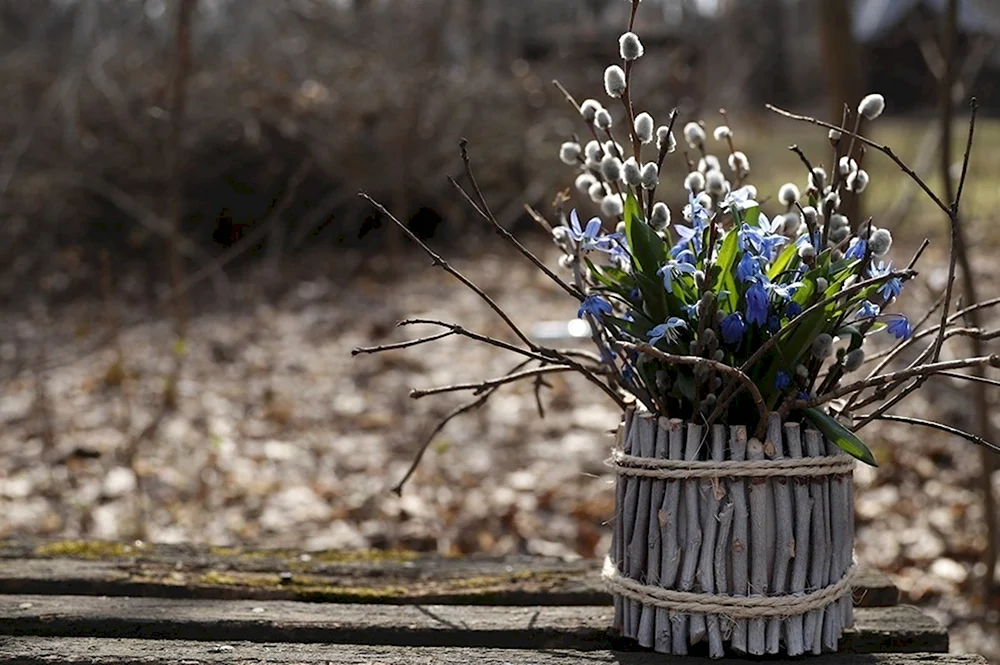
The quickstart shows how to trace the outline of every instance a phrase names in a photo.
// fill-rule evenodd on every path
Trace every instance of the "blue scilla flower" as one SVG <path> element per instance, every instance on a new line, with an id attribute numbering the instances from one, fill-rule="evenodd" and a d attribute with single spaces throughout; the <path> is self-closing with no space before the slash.
<path id="1" fill-rule="evenodd" d="M 743 337 L 746 331 L 746 325 L 741 313 L 737 312 L 727 316 L 721 321 L 720 328 L 721 335 L 724 343 L 731 345 L 739 344 Z"/>
<path id="2" fill-rule="evenodd" d="M 599 217 L 595 217 L 589 220 L 585 227 L 581 227 L 580 221 L 576 209 L 570 212 L 570 223 L 569 234 L 584 252 L 594 250 L 612 253 L 619 251 L 624 251 L 621 245 L 623 238 L 621 234 L 616 233 L 601 235 L 601 221 Z"/>
<path id="3" fill-rule="evenodd" d="M 744 252 L 752 252 L 768 260 L 772 257 L 776 249 L 788 240 L 778 232 L 783 225 L 783 220 L 779 217 L 770 222 L 762 212 L 758 216 L 756 224 L 752 225 L 744 223 L 740 227 L 738 239 L 738 245 Z"/>
<path id="4" fill-rule="evenodd" d="M 863 319 L 870 320 L 879 316 L 881 312 L 881 308 L 867 300 L 864 300 L 861 304 L 856 316 L 857 319 Z"/>
<path id="5" fill-rule="evenodd" d="M 851 241 L 850 246 L 845 254 L 845 258 L 859 260 L 863 259 L 867 250 L 867 242 L 860 238 L 856 238 Z"/>
<path id="6" fill-rule="evenodd" d="M 786 284 L 781 284 L 765 280 L 765 286 L 769 294 L 773 297 L 781 301 L 790 301 L 799 287 L 803 286 L 803 283 L 798 281 Z M 801 313 L 801 306 L 799 310 Z"/>
<path id="7" fill-rule="evenodd" d="M 667 261 L 666 264 L 657 270 L 657 275 L 661 277 L 663 281 L 664 287 L 668 292 L 672 292 L 673 280 L 681 274 L 692 274 L 697 270 L 693 264 L 693 255 L 689 251 L 681 253 L 685 259 L 690 255 L 692 262 L 684 260 L 672 259 Z"/>
<path id="8" fill-rule="evenodd" d="M 766 289 L 761 282 L 754 282 L 746 292 L 746 318 L 749 323 L 761 326 L 766 324 L 768 317 L 768 297 Z"/>
<path id="9" fill-rule="evenodd" d="M 792 382 L 792 378 L 789 373 L 779 370 L 776 374 L 774 381 L 774 387 L 778 390 L 784 390 L 791 386 Z"/>
<path id="10" fill-rule="evenodd" d="M 601 315 L 608 315 L 612 314 L 612 306 L 607 300 L 600 296 L 592 295 L 586 297 L 582 302 L 578 311 L 578 318 L 583 318 L 585 314 L 590 314 L 596 318 L 600 318 Z"/>
<path id="11" fill-rule="evenodd" d="M 887 301 L 899 296 L 902 290 L 903 284 L 901 280 L 897 277 L 893 277 L 886 280 L 878 290 L 879 294 Z M 892 271 L 892 262 L 887 263 L 879 262 L 877 266 L 873 263 L 869 268 L 868 273 L 871 278 L 880 278 L 889 275 Z"/>
<path id="12" fill-rule="evenodd" d="M 898 339 L 903 340 L 908 339 L 912 334 L 912 327 L 906 316 L 899 314 L 895 314 L 887 319 L 887 331 Z"/>
<path id="13" fill-rule="evenodd" d="M 745 283 L 758 280 L 764 277 L 762 272 L 760 259 L 754 256 L 749 252 L 745 252 L 742 256 L 737 266 L 737 276 L 740 281 Z"/>
<path id="14" fill-rule="evenodd" d="M 773 314 L 769 317 L 767 327 L 769 332 L 773 334 L 780 330 L 781 326 L 780 318 L 776 315 Z"/>
<path id="15" fill-rule="evenodd" d="M 687 206 L 683 210 L 685 219 L 689 220 L 692 226 L 704 228 L 710 216 L 709 212 L 701 203 L 700 196 L 689 190 L 689 201 Z"/>
<path id="16" fill-rule="evenodd" d="M 683 320 L 677 317 L 670 317 L 665 323 L 655 326 L 648 331 L 649 338 L 649 342 L 652 346 L 665 338 L 669 344 L 677 343 L 681 331 L 687 328 L 687 323 Z"/>
<path id="17" fill-rule="evenodd" d="M 791 318 L 795 318 L 801 314 L 803 310 L 802 306 L 798 303 L 794 301 L 789 301 L 785 309 L 785 313 L 787 317 Z"/>
<path id="18" fill-rule="evenodd" d="M 728 211 L 734 207 L 738 210 L 745 210 L 759 205 L 755 199 L 757 193 L 756 188 L 748 185 L 732 191 L 725 198 L 722 205 L 723 211 Z"/>
<path id="19" fill-rule="evenodd" d="M 695 304 L 682 305 L 682 309 L 684 310 L 685 314 L 689 320 L 695 320 L 699 317 L 698 310 L 698 303 L 693 303 Z"/>

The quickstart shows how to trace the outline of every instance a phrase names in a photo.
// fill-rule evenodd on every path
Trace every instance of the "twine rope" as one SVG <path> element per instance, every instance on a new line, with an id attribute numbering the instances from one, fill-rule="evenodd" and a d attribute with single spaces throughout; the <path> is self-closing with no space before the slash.
<path id="1" fill-rule="evenodd" d="M 788 458 L 775 460 L 718 461 L 659 459 L 633 456 L 616 449 L 605 463 L 620 475 L 667 479 L 750 477 L 815 477 L 845 475 L 853 472 L 856 459 L 846 454 L 818 457 Z"/>
<path id="2" fill-rule="evenodd" d="M 839 598 L 852 591 L 858 568 L 856 561 L 852 563 L 840 580 L 833 584 L 814 591 L 802 594 L 773 596 L 734 596 L 680 591 L 644 584 L 622 576 L 610 558 L 606 556 L 602 573 L 602 581 L 611 592 L 642 604 L 684 613 L 713 614 L 720 615 L 733 619 L 782 618 L 801 614 L 826 607 Z"/>

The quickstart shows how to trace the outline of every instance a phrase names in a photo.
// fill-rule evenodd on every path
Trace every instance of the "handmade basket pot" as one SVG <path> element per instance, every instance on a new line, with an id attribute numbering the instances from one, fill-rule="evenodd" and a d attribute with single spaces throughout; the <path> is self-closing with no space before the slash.
<path id="1" fill-rule="evenodd" d="M 720 659 L 728 648 L 753 655 L 783 653 L 790 656 L 836 650 L 843 629 L 853 624 L 852 581 L 857 570 L 854 561 L 853 458 L 843 453 L 817 431 L 795 423 L 782 423 L 777 414 L 769 416 L 766 439 L 748 438 L 746 427 L 715 425 L 710 427 L 628 410 L 619 429 L 615 450 L 609 462 L 617 474 L 613 543 L 602 577 L 614 596 L 616 629 L 623 635 L 659 652 L 684 655 L 695 645 L 706 641 L 710 656 Z"/>

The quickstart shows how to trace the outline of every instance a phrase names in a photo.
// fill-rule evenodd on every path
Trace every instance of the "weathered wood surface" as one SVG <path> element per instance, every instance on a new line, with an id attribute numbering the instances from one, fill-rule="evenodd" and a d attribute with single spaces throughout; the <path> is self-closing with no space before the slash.
<path id="1" fill-rule="evenodd" d="M 263 662 L 279 664 L 404 665 L 512 665 L 661 665 L 668 662 L 680 665 L 709 665 L 717 661 L 691 657 L 680 659 L 653 653 L 596 651 L 578 652 L 557 650 L 531 651 L 520 649 L 488 649 L 334 645 L 271 643 L 215 643 L 172 640 L 167 651 L 162 642 L 137 639 L 47 638 L 0 638 L 0 665 L 124 665 L 162 663 L 257 665 Z M 849 655 L 820 656 L 808 659 L 809 665 L 988 665 L 981 656 L 932 654 L 895 654 Z M 727 659 L 735 665 L 749 665 L 760 661 Z M 801 663 L 805 661 L 771 659 L 771 663 Z"/>
<path id="2" fill-rule="evenodd" d="M 305 601 L 404 604 L 551 605 L 610 605 L 612 600 L 599 581 L 600 561 L 566 562 L 550 558 L 521 556 L 452 558 L 406 552 L 316 552 L 305 554 L 294 551 L 204 547 L 63 542 L 37 544 L 0 542 L 0 594 L 28 594 L 123 595 L 188 598 L 301 600 Z M 862 572 L 854 599 L 858 605 L 871 607 L 892 606 L 898 601 L 898 588 L 884 575 L 875 571 Z"/>
<path id="3" fill-rule="evenodd" d="M 448 605 L 359 605 L 274 601 L 65 596 L 12 596 L 0 596 L 0 635 L 72 636 L 272 642 L 311 642 L 427 646 L 558 648 L 589 650 L 626 647 L 628 643 L 613 636 L 613 608 L 584 606 L 496 607 Z M 845 631 L 841 649 L 854 653 L 895 652 L 947 652 L 949 639 L 944 628 L 912 606 L 858 609 L 855 628 Z"/>

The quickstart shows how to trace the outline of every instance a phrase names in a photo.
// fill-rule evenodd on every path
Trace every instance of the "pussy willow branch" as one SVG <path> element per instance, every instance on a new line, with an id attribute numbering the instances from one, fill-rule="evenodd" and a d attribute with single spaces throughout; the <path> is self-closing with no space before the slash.
<path id="1" fill-rule="evenodd" d="M 455 186 L 466 200 L 470 203 L 477 213 L 492 225 L 496 233 L 512 245 L 537 268 L 561 288 L 575 298 L 582 301 L 584 296 L 580 290 L 567 283 L 557 275 L 526 247 L 509 231 L 501 225 L 489 208 L 471 166 L 468 150 L 468 142 L 465 138 L 459 142 L 465 174 L 479 203 L 452 177 L 448 177 L 449 181 Z"/>
<path id="2" fill-rule="evenodd" d="M 946 425 L 932 421 L 909 417 L 887 414 L 868 414 L 864 415 L 853 416 L 857 419 L 865 419 L 866 422 L 874 419 L 899 422 L 926 427 L 939 430 L 962 438 L 996 452 L 1000 452 L 1000 447 L 974 434 Z M 854 430 L 861 429 L 858 425 Z"/>
<path id="3" fill-rule="evenodd" d="M 451 420 L 458 416 L 484 405 L 492 395 L 501 386 L 497 386 L 488 390 L 478 397 L 455 408 L 442 418 L 429 434 L 425 437 L 406 472 L 401 479 L 391 490 L 398 495 L 401 495 L 404 486 L 413 475 L 420 463 L 426 451 L 435 438 Z M 513 374 L 527 366 L 531 361 L 525 360 L 513 367 L 509 373 Z"/>
<path id="4" fill-rule="evenodd" d="M 1000 368 L 1000 354 L 941 362 L 922 365 L 891 373 L 857 381 L 822 395 L 806 400 L 797 400 L 792 407 L 801 409 L 820 405 L 837 398 L 852 394 L 856 391 L 902 381 L 915 377 L 928 377 L 945 370 L 961 369 L 968 367 L 993 367 Z"/>
<path id="5" fill-rule="evenodd" d="M 697 356 L 684 356 L 665 353 L 646 343 L 637 343 L 619 342 L 618 346 L 628 351 L 635 351 L 646 354 L 668 364 L 679 365 L 702 365 L 731 376 L 745 386 L 750 393 L 759 412 L 762 424 L 766 427 L 767 415 L 766 403 L 756 384 L 742 371 L 724 363 Z"/>
<path id="6" fill-rule="evenodd" d="M 481 394 L 488 389 L 529 378 L 552 374 L 576 371 L 573 367 L 557 365 L 549 365 L 541 367 L 523 370 L 515 373 L 480 381 L 442 386 L 426 389 L 412 389 L 409 396 L 414 399 L 419 399 L 426 396 L 435 395 L 444 393 L 471 390 L 477 395 Z"/>
<path id="7" fill-rule="evenodd" d="M 747 374 L 752 367 L 768 352 L 775 346 L 780 338 L 795 328 L 809 315 L 830 303 L 842 298 L 851 296 L 871 286 L 877 285 L 894 278 L 908 280 L 917 274 L 912 270 L 902 270 L 866 280 L 860 281 L 848 287 L 833 295 L 819 301 L 804 310 L 763 343 L 739 369 L 742 373 Z M 719 398 L 717 405 L 708 418 L 708 422 L 712 423 L 720 416 L 731 401 L 742 388 L 742 384 L 738 385 L 732 381 L 723 391 Z"/>

